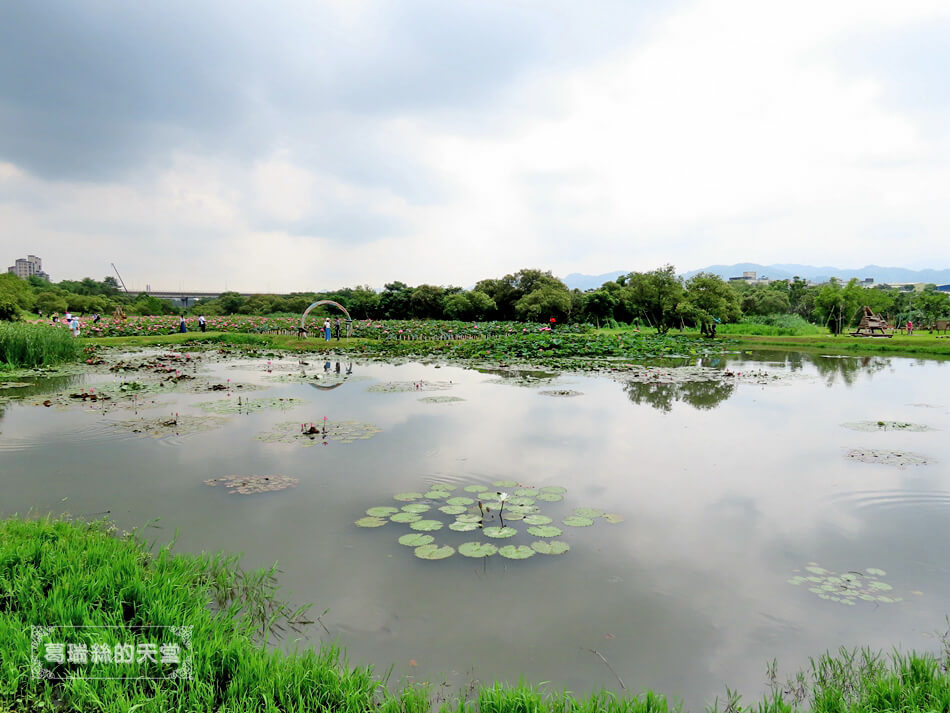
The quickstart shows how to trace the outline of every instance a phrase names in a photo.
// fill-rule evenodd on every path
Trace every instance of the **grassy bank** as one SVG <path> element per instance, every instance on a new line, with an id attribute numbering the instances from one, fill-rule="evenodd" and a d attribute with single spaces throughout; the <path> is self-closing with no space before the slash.
<path id="1" fill-rule="evenodd" d="M 464 696 L 436 705 L 427 685 L 390 686 L 365 667 L 350 667 L 332 645 L 291 655 L 267 649 L 259 638 L 260 631 L 301 615 L 276 602 L 269 572 L 242 576 L 233 557 L 172 554 L 167 546 L 153 552 L 134 536 L 119 537 L 102 523 L 7 519 L 0 522 L 0 711 L 37 711 L 41 710 L 170 712 L 239 711 L 300 712 L 315 711 L 428 713 L 435 710 L 458 713 L 661 713 L 674 709 L 663 696 L 648 692 L 634 698 L 605 692 L 581 699 L 567 693 L 543 694 L 527 684 L 474 686 Z M 885 657 L 844 651 L 815 659 L 811 670 L 784 681 L 773 675 L 770 694 L 748 706 L 732 692 L 712 707 L 732 713 L 745 710 L 767 713 L 793 711 L 950 711 L 950 680 L 945 661 L 929 654 Z M 130 677 L 162 674 L 162 668 L 155 665 L 47 663 L 45 647 L 40 646 L 43 665 L 63 681 L 31 677 L 31 626 L 99 626 L 109 644 L 146 644 L 156 640 L 155 626 L 191 626 L 191 679 L 154 680 Z M 90 679 L 91 672 L 118 679 Z"/>
<path id="2" fill-rule="evenodd" d="M 9 322 L 0 322 L 0 369 L 45 367 L 78 360 L 82 353 L 81 345 L 68 329 L 48 326 Z"/>

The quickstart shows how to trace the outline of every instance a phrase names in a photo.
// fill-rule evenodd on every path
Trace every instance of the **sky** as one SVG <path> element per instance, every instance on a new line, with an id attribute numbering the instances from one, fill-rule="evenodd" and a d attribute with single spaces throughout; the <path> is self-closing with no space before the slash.
<path id="1" fill-rule="evenodd" d="M 0 4 L 0 262 L 36 253 L 54 280 L 109 276 L 114 262 L 130 288 L 290 292 L 401 282 L 466 286 L 530 266 L 559 274 L 651 269 L 671 262 L 680 271 L 738 262 L 950 268 L 950 81 L 950 4 L 943 0 L 799 0 L 793 3 L 752 0 L 379 0 L 186 1 L 32 0 Z"/>

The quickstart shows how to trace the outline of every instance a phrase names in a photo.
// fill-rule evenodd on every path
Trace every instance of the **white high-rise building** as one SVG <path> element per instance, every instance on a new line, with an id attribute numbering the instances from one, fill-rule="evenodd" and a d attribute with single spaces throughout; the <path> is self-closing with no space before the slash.
<path id="1" fill-rule="evenodd" d="M 16 275 L 22 279 L 25 279 L 31 276 L 36 276 L 49 281 L 50 279 L 49 275 L 42 270 L 42 260 L 37 256 L 28 254 L 27 258 L 21 258 L 16 260 L 13 266 L 8 267 L 8 272 Z"/>

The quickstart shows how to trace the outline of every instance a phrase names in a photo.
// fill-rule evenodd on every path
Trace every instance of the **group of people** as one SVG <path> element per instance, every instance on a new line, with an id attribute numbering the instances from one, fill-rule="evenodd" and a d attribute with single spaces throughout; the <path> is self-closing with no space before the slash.
<path id="1" fill-rule="evenodd" d="M 323 329 L 325 341 L 331 341 L 331 322 L 329 317 L 327 317 L 324 322 Z M 341 320 L 338 316 L 334 321 L 333 328 L 336 338 L 339 342 L 341 335 Z"/>
<path id="2" fill-rule="evenodd" d="M 74 336 L 78 337 L 80 333 L 80 324 L 78 316 L 67 311 L 64 315 L 62 322 L 69 328 Z M 55 312 L 50 319 L 53 324 L 57 324 L 60 322 L 59 315 Z M 101 318 L 97 312 L 93 318 L 93 322 L 98 323 Z"/>
<path id="3" fill-rule="evenodd" d="M 206 332 L 207 323 L 205 318 L 202 314 L 198 319 L 198 323 L 199 329 L 202 333 Z M 180 315 L 179 332 L 182 333 L 187 333 L 187 327 L 184 315 Z"/>

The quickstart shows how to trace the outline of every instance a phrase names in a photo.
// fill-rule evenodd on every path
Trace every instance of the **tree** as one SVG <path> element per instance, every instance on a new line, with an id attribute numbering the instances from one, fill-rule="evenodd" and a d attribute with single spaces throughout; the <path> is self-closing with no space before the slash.
<path id="1" fill-rule="evenodd" d="M 609 290 L 601 288 L 584 294 L 583 311 L 585 318 L 595 322 L 599 326 L 602 321 L 606 321 L 614 318 L 614 309 L 620 302 L 620 298 Z"/>
<path id="2" fill-rule="evenodd" d="M 546 321 L 552 317 L 559 321 L 565 321 L 571 309 L 571 295 L 566 289 L 562 289 L 550 284 L 545 284 L 519 299 L 515 306 L 515 312 L 519 319 L 526 321 Z"/>
<path id="3" fill-rule="evenodd" d="M 398 281 L 386 284 L 383 291 L 379 296 L 379 308 L 382 316 L 388 319 L 403 319 L 408 317 L 410 313 L 410 302 L 413 289 L 404 283 Z"/>
<path id="4" fill-rule="evenodd" d="M 346 305 L 348 310 L 353 318 L 360 319 L 368 319 L 376 316 L 379 308 L 380 301 L 380 297 L 377 292 L 367 285 L 355 287 L 348 297 Z"/>
<path id="5" fill-rule="evenodd" d="M 822 286 L 815 297 L 815 313 L 819 320 L 828 327 L 833 335 L 837 335 L 853 323 L 864 300 L 863 289 L 859 286 L 856 278 L 852 278 L 843 289 L 838 279 L 833 279 L 828 283 Z"/>
<path id="6" fill-rule="evenodd" d="M 678 320 L 677 308 L 684 296 L 683 286 L 672 265 L 667 265 L 647 273 L 630 273 L 627 279 L 627 286 L 622 289 L 623 300 L 630 313 L 644 319 L 661 334 L 666 333 Z"/>
<path id="7" fill-rule="evenodd" d="M 442 287 L 424 284 L 418 286 L 412 292 L 410 298 L 410 307 L 412 316 L 423 319 L 438 319 L 442 318 L 443 314 L 442 302 L 444 291 Z"/>
<path id="8" fill-rule="evenodd" d="M 245 298 L 236 292 L 229 291 L 221 294 L 217 299 L 222 313 L 226 315 L 230 315 L 238 313 L 245 302 Z M 140 301 L 137 298 L 136 302 Z"/>
<path id="9" fill-rule="evenodd" d="M 929 325 L 932 331 L 935 320 L 947 316 L 950 311 L 950 296 L 946 293 L 933 290 L 931 291 L 925 291 L 917 294 L 913 302 L 914 307 L 921 313 Z"/>
<path id="10" fill-rule="evenodd" d="M 43 315 L 51 315 L 55 313 L 62 313 L 66 311 L 68 306 L 65 297 L 51 291 L 47 291 L 39 294 L 36 299 L 36 308 L 42 311 Z"/>
<path id="11" fill-rule="evenodd" d="M 686 282 L 686 296 L 679 309 L 685 319 L 699 326 L 703 336 L 716 337 L 716 323 L 735 321 L 740 317 L 739 299 L 734 289 L 715 274 L 702 272 L 695 275 Z"/>

